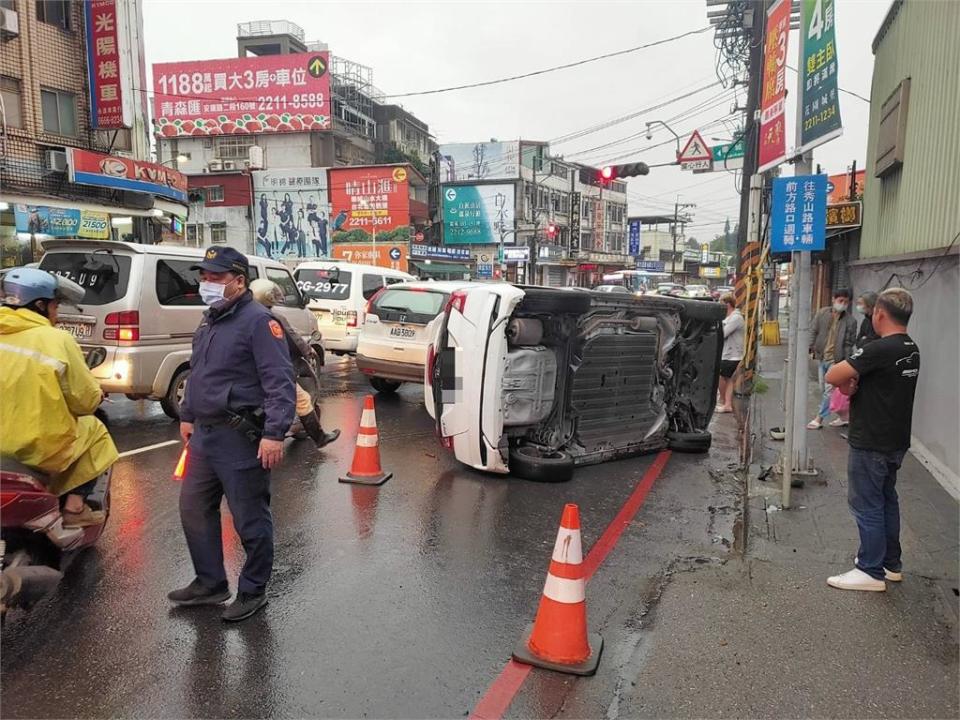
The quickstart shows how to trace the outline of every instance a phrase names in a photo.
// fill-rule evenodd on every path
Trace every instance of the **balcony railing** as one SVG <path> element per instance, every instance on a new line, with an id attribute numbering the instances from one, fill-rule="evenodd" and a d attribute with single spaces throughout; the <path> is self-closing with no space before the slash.
<path id="1" fill-rule="evenodd" d="M 251 37 L 277 35 L 291 35 L 303 43 L 305 36 L 304 30 L 297 24 L 284 20 L 265 20 L 240 23 L 237 26 L 238 37 Z"/>

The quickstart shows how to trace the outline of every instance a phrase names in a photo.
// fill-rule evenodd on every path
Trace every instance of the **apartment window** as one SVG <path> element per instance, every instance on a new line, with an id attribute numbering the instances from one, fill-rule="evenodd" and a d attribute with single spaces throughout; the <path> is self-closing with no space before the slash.
<path id="1" fill-rule="evenodd" d="M 186 224 L 186 245 L 193 247 L 201 247 L 204 242 L 203 224 Z"/>
<path id="2" fill-rule="evenodd" d="M 64 30 L 71 30 L 71 2 L 68 0 L 40 0 L 36 2 L 37 14 L 37 19 L 42 22 L 58 26 Z"/>
<path id="3" fill-rule="evenodd" d="M 51 133 L 70 137 L 77 136 L 76 95 L 59 90 L 41 89 L 41 101 L 44 131 Z"/>
<path id="4" fill-rule="evenodd" d="M 205 189 L 205 196 L 206 203 L 222 203 L 224 200 L 224 190 L 223 186 L 207 186 Z"/>
<path id="5" fill-rule="evenodd" d="M 210 223 L 210 242 L 216 244 L 225 244 L 227 241 L 227 230 L 225 222 L 220 222 L 216 223 Z"/>
<path id="6" fill-rule="evenodd" d="M 3 105 L 5 112 L 5 122 L 6 126 L 19 128 L 23 127 L 22 122 L 22 111 L 20 81 L 14 78 L 0 76 L 0 97 L 2 97 Z"/>
<path id="7" fill-rule="evenodd" d="M 225 160 L 248 160 L 249 150 L 255 143 L 254 137 L 232 136 L 217 138 L 216 144 L 216 154 L 218 159 Z"/>

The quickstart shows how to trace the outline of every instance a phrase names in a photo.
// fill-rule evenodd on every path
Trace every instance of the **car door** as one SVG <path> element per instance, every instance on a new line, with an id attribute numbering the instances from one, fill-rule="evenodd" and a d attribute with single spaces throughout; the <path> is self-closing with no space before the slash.
<path id="1" fill-rule="evenodd" d="M 395 285 L 385 289 L 374 297 L 369 308 L 358 348 L 358 354 L 372 358 L 409 365 L 423 365 L 430 338 L 430 325 L 442 311 L 448 298 L 448 293 L 438 290 L 406 287 L 402 285 Z"/>
<path id="2" fill-rule="evenodd" d="M 280 287 L 284 295 L 283 305 L 275 307 L 274 311 L 283 316 L 302 337 L 309 339 L 315 331 L 316 327 L 312 314 L 302 306 L 302 296 L 291 274 L 286 268 L 273 267 L 267 266 L 265 270 L 265 278 L 274 282 Z"/>

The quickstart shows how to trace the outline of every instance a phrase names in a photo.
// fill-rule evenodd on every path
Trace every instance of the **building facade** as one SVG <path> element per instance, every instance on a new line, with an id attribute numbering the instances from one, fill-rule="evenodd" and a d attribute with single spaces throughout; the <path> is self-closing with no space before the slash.
<path id="1" fill-rule="evenodd" d="M 858 258 L 849 264 L 855 292 L 901 286 L 911 291 L 915 304 L 909 331 L 921 350 L 922 364 L 914 411 L 912 452 L 956 497 L 960 496 L 960 406 L 957 401 L 958 313 L 960 306 L 960 271 L 958 249 L 960 242 L 960 176 L 955 159 L 960 157 L 960 86 L 956 71 L 960 66 L 960 4 L 894 0 L 873 44 L 875 59 L 872 87 L 863 224 Z"/>
<path id="2" fill-rule="evenodd" d="M 107 239 L 152 243 L 169 237 L 174 217 L 179 221 L 187 215 L 185 180 L 171 169 L 149 162 L 146 97 L 140 91 L 145 85 L 140 0 L 111 0 L 97 3 L 5 1 L 0 2 L 0 89 L 3 111 L 0 128 L 0 265 L 9 266 L 39 260 L 45 237 Z"/>

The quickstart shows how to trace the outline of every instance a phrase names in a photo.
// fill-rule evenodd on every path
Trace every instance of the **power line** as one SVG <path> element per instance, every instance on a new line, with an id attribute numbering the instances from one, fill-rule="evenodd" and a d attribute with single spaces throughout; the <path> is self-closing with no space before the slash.
<path id="1" fill-rule="evenodd" d="M 580 66 L 601 60 L 624 55 L 675 41 L 690 36 L 697 35 L 712 29 L 712 25 L 702 28 L 641 45 L 572 62 L 522 74 L 486 81 L 423 91 L 410 92 L 384 96 L 389 99 L 436 94 L 487 86 L 518 80 Z"/>

